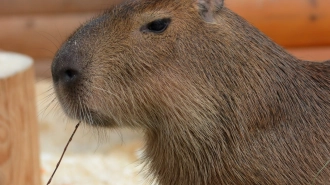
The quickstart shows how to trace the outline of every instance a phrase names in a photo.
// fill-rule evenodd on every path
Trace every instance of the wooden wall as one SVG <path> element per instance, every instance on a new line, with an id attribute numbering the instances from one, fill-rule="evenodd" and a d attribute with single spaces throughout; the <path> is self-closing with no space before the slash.
<path id="1" fill-rule="evenodd" d="M 34 0 L 0 0 L 0 49 L 14 51 L 30 55 L 38 61 L 38 71 L 44 71 L 49 74 L 49 63 L 57 49 L 70 34 L 75 29 L 82 23 L 97 15 L 105 9 L 117 3 L 121 0 Z M 329 9 L 330 5 L 330 0 L 226 0 L 225 5 L 245 18 L 281 45 L 287 48 L 299 57 L 304 57 L 314 55 L 312 54 L 305 54 L 316 51 L 318 54 L 306 59 L 323 60 L 330 57 L 330 13 Z M 302 47 L 313 47 L 312 50 L 308 49 L 294 49 Z"/>
<path id="2" fill-rule="evenodd" d="M 111 6 L 121 0 L 0 0 L 1 5 L 0 8 L 0 15 L 11 15 L 34 14 L 51 14 L 72 13 L 87 12 L 104 10 L 107 7 Z"/>
<path id="3" fill-rule="evenodd" d="M 319 46 L 330 45 L 330 0 L 227 0 L 227 6 L 242 16 L 269 36 L 275 41 L 283 46 L 290 47 L 313 46 Z"/>

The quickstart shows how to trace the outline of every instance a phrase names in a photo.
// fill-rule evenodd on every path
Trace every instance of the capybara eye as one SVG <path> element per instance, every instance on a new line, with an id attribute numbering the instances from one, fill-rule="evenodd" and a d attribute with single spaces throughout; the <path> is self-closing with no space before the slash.
<path id="1" fill-rule="evenodd" d="M 141 26 L 141 31 L 143 32 L 147 32 L 160 33 L 164 32 L 167 28 L 171 21 L 171 19 L 169 18 L 163 18 L 165 19 L 161 19 L 155 20 L 142 27 Z"/>

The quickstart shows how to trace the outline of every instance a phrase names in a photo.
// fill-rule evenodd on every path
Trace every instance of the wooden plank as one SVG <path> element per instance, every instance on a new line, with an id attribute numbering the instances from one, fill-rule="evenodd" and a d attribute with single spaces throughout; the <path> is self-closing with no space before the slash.
<path id="1" fill-rule="evenodd" d="M 283 46 L 289 47 L 302 46 L 330 45 L 330 13 L 329 9 L 330 5 L 330 0 L 229 0 L 225 2 L 228 7 L 246 19 L 251 23 L 257 27 L 276 42 Z"/>
<path id="2" fill-rule="evenodd" d="M 4 50 L 16 52 L 26 54 L 34 58 L 43 59 L 45 58 L 48 59 L 52 58 L 54 54 L 61 45 L 71 33 L 83 23 L 90 18 L 96 14 L 90 13 L 84 14 L 43 15 L 37 16 L 30 15 L 28 16 L 20 16 L 0 17 L 0 28 L 7 28 L 5 29 L 0 29 L 0 48 Z"/>
<path id="3" fill-rule="evenodd" d="M 32 59 L 15 54 L 11 54 L 0 52 L 0 135 L 0 185 L 40 185 L 41 181 L 40 175 L 39 154 L 39 135 L 36 109 L 34 72 L 32 66 Z"/>
<path id="4" fill-rule="evenodd" d="M 290 53 L 296 57 L 303 60 L 316 61 L 322 62 L 323 61 L 330 60 L 330 46 L 328 47 L 316 47 L 310 48 L 312 47 L 302 48 L 291 48 L 287 49 L 289 53 Z"/>
<path id="5" fill-rule="evenodd" d="M 327 7 L 330 7 L 330 0 L 319 0 L 316 5 L 311 4 L 306 0 L 292 0 L 288 1 L 284 0 L 253 0 L 249 1 L 243 0 L 226 1 L 226 5 L 243 16 L 273 39 L 276 42 L 285 47 L 318 46 L 330 45 L 330 11 L 326 11 Z M 69 35 L 82 23 L 89 19 L 97 13 L 57 14 L 13 16 L 0 16 L 0 28 L 5 28 L 0 30 L 0 49 L 13 51 L 26 54 L 38 59 L 48 59 L 52 58 L 57 49 L 65 39 Z"/>
<path id="6" fill-rule="evenodd" d="M 43 14 L 55 13 L 82 12 L 101 11 L 114 5 L 122 0 L 92 0 L 94 1 L 88 0 L 0 0 L 0 15 L 6 15 L 29 14 L 40 14 L 45 13 Z"/>

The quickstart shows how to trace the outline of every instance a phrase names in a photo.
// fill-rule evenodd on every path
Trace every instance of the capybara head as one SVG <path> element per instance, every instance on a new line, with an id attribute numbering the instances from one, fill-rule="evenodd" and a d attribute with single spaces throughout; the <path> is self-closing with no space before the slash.
<path id="1" fill-rule="evenodd" d="M 189 118 L 202 119 L 213 115 L 220 104 L 219 94 L 225 95 L 221 99 L 226 103 L 231 89 L 235 88 L 239 70 L 247 70 L 249 63 L 253 63 L 253 53 L 250 53 L 249 48 L 254 48 L 258 53 L 263 47 L 268 48 L 268 41 L 261 36 L 253 38 L 255 30 L 223 6 L 223 0 L 206 1 L 202 0 L 152 0 L 139 0 L 124 3 L 109 10 L 100 16 L 83 25 L 69 38 L 56 55 L 52 66 L 52 70 L 55 89 L 62 106 L 68 115 L 75 118 L 82 119 L 94 125 L 105 126 L 134 126 L 146 128 L 158 128 L 158 119 L 169 116 L 179 119 Z"/>
<path id="2" fill-rule="evenodd" d="M 181 117 L 185 114 L 198 114 L 194 112 L 201 103 L 209 109 L 213 109 L 211 92 L 207 92 L 208 98 L 203 94 L 216 82 L 211 82 L 213 77 L 221 73 L 220 69 L 216 71 L 214 67 L 230 62 L 226 57 L 231 54 L 232 47 L 239 39 L 233 34 L 237 28 L 230 26 L 229 11 L 223 8 L 223 1 L 213 1 L 191 0 L 180 1 L 176 0 L 151 0 L 149 1 L 130 1 L 109 10 L 100 16 L 83 25 L 71 36 L 57 53 L 53 63 L 52 70 L 55 89 L 61 104 L 69 116 L 80 119 L 95 125 L 106 126 L 119 126 L 157 127 L 157 120 L 165 114 L 178 114 L 175 116 Z M 215 23 L 215 19 L 222 23 L 221 29 Z M 217 12 L 224 15 L 214 17 Z M 184 111 L 183 106 L 190 110 Z"/>
<path id="3" fill-rule="evenodd" d="M 146 159 L 148 167 L 157 181 L 162 185 L 221 184 L 306 184 L 313 182 L 314 176 L 328 159 L 330 143 L 329 121 L 330 101 L 329 94 L 330 88 L 329 63 L 315 63 L 299 60 L 290 55 L 251 25 L 224 6 L 223 0 L 134 0 L 114 7 L 83 25 L 69 37 L 57 53 L 53 62 L 52 71 L 55 90 L 62 107 L 69 116 L 96 126 L 141 128 L 146 134 Z M 321 175 L 315 182 L 326 182 L 327 176 Z M 325 174 L 330 174 L 329 170 L 324 170 Z"/>

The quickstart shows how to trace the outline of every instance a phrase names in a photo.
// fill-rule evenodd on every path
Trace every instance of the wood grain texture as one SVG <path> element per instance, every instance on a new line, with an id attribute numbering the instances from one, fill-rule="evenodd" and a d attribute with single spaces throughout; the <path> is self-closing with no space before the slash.
<path id="1" fill-rule="evenodd" d="M 7 28 L 5 29 L 0 29 L 0 48 L 4 50 L 16 52 L 25 54 L 38 59 L 51 59 L 56 51 L 69 35 L 83 23 L 88 20 L 96 14 L 90 13 L 82 14 L 69 14 L 47 15 L 32 15 L 20 16 L 0 17 L 0 28 Z"/>
<path id="2" fill-rule="evenodd" d="M 316 61 L 321 62 L 328 60 L 330 60 L 330 47 L 308 47 L 304 48 L 289 48 L 288 51 L 290 53 L 296 57 L 300 59 L 312 61 Z"/>
<path id="3" fill-rule="evenodd" d="M 35 100 L 34 71 L 32 67 L 29 67 L 28 69 L 13 76 L 0 79 L 0 185 L 40 185 L 40 176 L 38 138 L 39 133 L 37 124 Z"/>
<path id="4" fill-rule="evenodd" d="M 226 0 L 225 5 L 245 18 L 254 25 L 279 44 L 285 47 L 330 46 L 330 12 L 327 7 L 330 7 L 330 0 L 263 0 Z M 81 23 L 85 22 L 94 16 L 100 14 L 101 10 L 93 13 L 75 13 L 72 9 L 73 13 L 65 14 L 29 14 L 23 15 L 15 14 L 14 16 L 4 15 L 0 16 L 0 28 L 5 28 L 0 30 L 0 48 L 26 54 L 38 60 L 51 59 L 59 46 Z M 50 2 L 50 0 L 44 2 L 40 0 L 34 0 L 34 7 L 47 10 L 47 7 L 41 8 L 42 3 Z M 69 1 L 75 3 L 77 7 L 86 5 L 77 1 Z M 97 5 L 101 8 L 107 8 L 107 6 Z M 19 8 L 25 6 L 17 6 L 19 13 Z M 29 1 L 19 0 L 23 2 L 31 2 Z M 57 3 L 64 1 L 56 0 Z M 11 1 L 4 1 L 10 3 Z M 13 1 L 14 3 L 20 1 Z"/>
<path id="5" fill-rule="evenodd" d="M 75 12 L 82 12 L 101 11 L 117 3 L 121 0 L 92 0 L 94 1 L 88 0 L 0 0 L 0 15 L 7 15 L 30 14 L 47 14 Z"/>
<path id="6" fill-rule="evenodd" d="M 330 5 L 330 0 L 255 0 L 227 0 L 225 5 L 246 19 L 279 44 L 286 47 L 309 46 L 330 45 L 330 13 L 329 9 Z"/>

